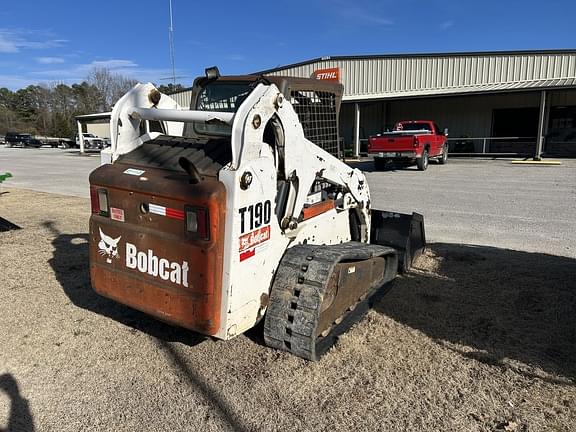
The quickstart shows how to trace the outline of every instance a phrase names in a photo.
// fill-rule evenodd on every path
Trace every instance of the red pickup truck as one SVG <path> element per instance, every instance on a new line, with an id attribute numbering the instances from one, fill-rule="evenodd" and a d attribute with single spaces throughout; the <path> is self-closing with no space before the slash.
<path id="1" fill-rule="evenodd" d="M 446 164 L 448 155 L 447 131 L 441 131 L 435 122 L 426 120 L 416 120 L 412 121 L 401 121 L 396 124 L 392 132 L 387 132 L 369 137 L 368 152 L 374 156 L 374 166 L 376 170 L 382 170 L 388 162 L 395 161 L 416 164 L 419 170 L 424 171 L 428 167 L 429 159 L 436 159 L 441 164 Z"/>

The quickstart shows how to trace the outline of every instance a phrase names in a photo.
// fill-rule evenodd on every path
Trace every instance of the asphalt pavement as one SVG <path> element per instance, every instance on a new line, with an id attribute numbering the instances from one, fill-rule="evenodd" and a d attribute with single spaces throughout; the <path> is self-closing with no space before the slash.
<path id="1" fill-rule="evenodd" d="M 534 165 L 515 165 L 508 160 L 451 159 L 446 165 L 430 164 L 427 171 L 421 172 L 414 167 L 383 172 L 366 172 L 374 207 L 408 213 L 415 211 L 424 215 L 428 239 L 432 241 L 491 246 L 529 252 L 538 252 L 561 256 L 576 257 L 576 160 L 562 160 L 562 165 L 556 166 Z M 366 170 L 372 170 L 372 162 L 364 162 L 357 165 Z"/>
<path id="2" fill-rule="evenodd" d="M 81 155 L 78 149 L 64 149 L 43 147 L 38 149 L 34 148 L 7 148 L 0 145 L 0 175 L 8 171 L 14 176 L 5 182 L 3 186 L 81 197 L 89 197 L 89 187 L 88 176 L 91 171 L 100 165 L 100 154 L 95 152 Z"/>
<path id="3" fill-rule="evenodd" d="M 414 167 L 375 172 L 371 160 L 352 163 L 366 172 L 371 191 L 373 207 L 407 213 L 415 211 L 424 215 L 428 240 L 434 242 L 446 242 L 492 246 L 531 252 L 539 252 L 562 256 L 576 257 L 576 160 L 562 160 L 562 166 L 514 165 L 510 160 L 466 159 L 451 158 L 446 166 L 431 163 L 427 171 L 421 172 Z M 100 162 L 99 153 L 80 155 L 78 150 L 44 148 L 38 149 L 0 148 L 0 174 L 9 170 L 14 177 L 5 182 L 5 186 L 82 197 L 89 197 L 88 175 Z"/>

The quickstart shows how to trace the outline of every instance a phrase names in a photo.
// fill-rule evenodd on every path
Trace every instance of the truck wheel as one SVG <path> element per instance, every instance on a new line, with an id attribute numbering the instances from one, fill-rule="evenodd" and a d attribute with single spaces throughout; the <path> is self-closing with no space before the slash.
<path id="1" fill-rule="evenodd" d="M 418 170 L 423 171 L 427 169 L 429 161 L 429 157 L 428 150 L 426 149 L 424 150 L 423 151 L 422 156 L 416 160 L 417 164 Z"/>
<path id="2" fill-rule="evenodd" d="M 380 171 L 384 170 L 387 162 L 387 159 L 386 159 L 379 157 L 374 157 L 374 168 L 376 171 Z"/>
<path id="3" fill-rule="evenodd" d="M 441 155 L 438 160 L 439 164 L 441 164 L 442 165 L 447 163 L 448 155 L 448 147 L 446 144 L 443 148 L 442 154 Z"/>

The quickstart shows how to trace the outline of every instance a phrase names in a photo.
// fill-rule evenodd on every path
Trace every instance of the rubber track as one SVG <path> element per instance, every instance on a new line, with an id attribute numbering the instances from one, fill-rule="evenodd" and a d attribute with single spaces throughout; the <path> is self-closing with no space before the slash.
<path id="1" fill-rule="evenodd" d="M 287 250 L 280 264 L 272 286 L 269 304 L 264 323 L 264 338 L 268 346 L 287 351 L 305 359 L 316 361 L 336 342 L 338 336 L 343 333 L 362 318 L 369 308 L 369 298 L 383 285 L 396 277 L 397 261 L 396 250 L 389 247 L 356 242 L 349 242 L 343 244 L 327 246 L 315 245 L 297 245 Z M 325 337 L 315 337 L 317 325 L 320 317 L 320 308 L 328 283 L 337 263 L 344 261 L 360 261 L 380 256 L 387 257 L 384 279 L 371 288 L 356 306 L 339 318 Z"/>

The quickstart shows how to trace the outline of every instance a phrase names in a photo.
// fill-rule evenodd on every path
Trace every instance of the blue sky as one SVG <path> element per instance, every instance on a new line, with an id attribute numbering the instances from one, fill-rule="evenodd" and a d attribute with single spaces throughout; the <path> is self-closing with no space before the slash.
<path id="1" fill-rule="evenodd" d="M 574 28 L 576 0 L 533 1 L 499 0 L 470 1 L 460 0 L 366 0 L 218 1 L 173 0 L 176 71 L 182 84 L 187 85 L 208 66 L 218 65 L 223 74 L 247 73 L 325 56 L 376 54 L 576 48 L 576 32 Z M 95 65 L 141 80 L 167 84 L 171 72 L 168 36 L 169 19 L 168 0 L 103 0 L 92 2 L 62 0 L 58 1 L 3 0 L 0 9 L 0 87 L 16 89 L 32 84 L 62 82 L 69 84 L 83 80 Z"/>

